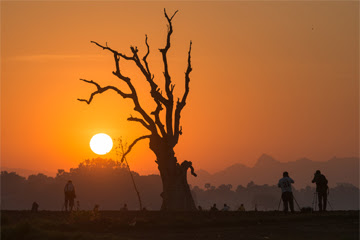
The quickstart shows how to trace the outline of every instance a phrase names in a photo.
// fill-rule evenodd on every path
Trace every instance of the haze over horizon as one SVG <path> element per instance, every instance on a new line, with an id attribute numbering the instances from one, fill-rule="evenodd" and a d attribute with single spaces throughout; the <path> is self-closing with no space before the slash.
<path id="1" fill-rule="evenodd" d="M 281 162 L 271 156 L 263 153 L 256 161 L 254 165 L 245 165 L 240 162 L 232 164 L 214 172 L 208 171 L 202 168 L 195 170 L 199 177 L 195 178 L 191 176 L 189 179 L 190 183 L 201 186 L 208 182 L 219 184 L 246 184 L 246 183 L 254 180 L 261 184 L 265 184 L 268 179 L 262 177 L 258 170 L 264 168 L 268 170 L 266 175 L 272 175 L 272 179 L 277 179 L 279 174 L 286 170 L 291 172 L 292 176 L 294 174 L 304 180 L 304 176 L 302 176 L 304 168 L 311 166 L 311 168 L 307 169 L 310 174 L 317 169 L 321 169 L 324 173 L 328 174 L 330 169 L 331 174 L 335 174 L 337 178 L 349 179 L 351 179 L 351 181 L 337 179 L 331 179 L 331 186 L 335 186 L 338 182 L 346 182 L 358 186 L 359 175 L 356 169 L 358 169 L 360 158 L 354 157 L 346 157 L 342 158 L 334 157 L 326 161 L 316 161 L 306 158 L 300 158 L 294 161 L 289 161 Z M 1 171 L 14 172 L 23 177 L 27 177 L 31 175 L 43 174 L 49 177 L 55 177 L 58 171 L 52 171 L 37 169 L 9 168 L 2 166 L 0 166 Z M 342 166 L 339 162 L 345 160 L 357 160 L 358 165 L 354 165 L 354 161 L 346 162 L 346 166 Z M 143 176 L 150 175 L 159 175 L 159 172 L 138 173 Z M 70 169 L 58 168 L 66 171 L 70 173 Z M 216 179 L 210 180 L 209 176 L 215 176 Z M 302 170 L 297 171 L 296 167 L 300 167 Z M 250 173 L 249 170 L 251 171 L 256 170 L 256 173 Z M 332 161 L 332 167 L 327 166 Z M 242 174 L 241 178 L 237 177 L 238 174 Z M 225 180 L 220 176 L 226 176 Z M 287 166 L 286 163 L 294 164 Z M 73 169 L 78 168 L 78 166 L 74 166 Z M 237 169 L 235 174 L 233 169 Z M 354 183 L 353 179 L 358 179 Z M 334 161 L 338 162 L 334 165 Z M 303 186 L 303 182 L 299 185 Z M 303 164 L 305 160 L 306 165 Z M 100 155 L 98 158 L 102 158 Z M 226 173 L 230 171 L 232 173 Z M 257 180 L 261 179 L 260 182 Z"/>
<path id="2" fill-rule="evenodd" d="M 291 162 L 305 157 L 315 161 L 326 161 L 334 157 L 359 157 L 359 2 L 141 2 L 7 2 L 1 1 L 1 167 L 47 170 L 51 172 L 75 167 L 83 160 L 99 157 L 89 147 L 90 138 L 97 133 L 107 133 L 113 138 L 123 137 L 128 142 L 148 133 L 135 123 L 125 121 L 133 112 L 133 105 L 114 93 L 98 95 L 90 105 L 78 102 L 76 98 L 87 98 L 94 88 L 81 82 L 80 78 L 93 79 L 103 86 L 120 84 L 112 75 L 114 68 L 112 56 L 90 43 L 91 39 L 108 45 L 120 52 L 129 53 L 129 46 L 138 46 L 140 57 L 146 54 L 144 39 L 147 33 L 150 47 L 149 63 L 161 88 L 163 84 L 161 55 L 158 49 L 164 46 L 167 28 L 163 13 L 165 7 L 170 14 L 179 9 L 173 23 L 174 30 L 172 46 L 169 55 L 169 66 L 177 96 L 183 94 L 188 46 L 192 39 L 192 68 L 189 97 L 181 117 L 183 132 L 175 152 L 179 161 L 191 160 L 195 169 L 204 169 L 212 174 L 236 163 L 252 166 L 264 152 L 280 162 Z M 148 141 L 138 143 L 128 157 L 131 169 L 142 174 L 158 173 L 154 154 L 148 149 Z M 154 109 L 147 97 L 149 88 L 139 72 L 132 65 L 125 65 L 124 70 L 133 80 L 139 90 L 140 100 L 147 109 Z M 100 157 L 116 159 L 116 154 L 112 151 Z"/>

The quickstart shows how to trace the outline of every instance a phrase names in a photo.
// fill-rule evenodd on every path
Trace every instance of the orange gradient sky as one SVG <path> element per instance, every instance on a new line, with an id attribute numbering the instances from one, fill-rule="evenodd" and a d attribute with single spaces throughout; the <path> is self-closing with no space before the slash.
<path id="1" fill-rule="evenodd" d="M 292 161 L 305 157 L 319 162 L 335 157 L 359 156 L 359 3 L 355 1 L 329 2 L 273 2 L 269 1 L 243 2 L 64 2 L 13 2 L 1 1 L 1 166 L 53 172 L 62 168 L 67 170 L 85 159 L 98 157 L 90 150 L 89 141 L 95 133 L 106 133 L 113 138 L 122 137 L 129 142 L 140 136 L 148 134 L 139 124 L 125 121 L 132 114 L 133 102 L 121 98 L 113 92 L 97 95 L 89 106 L 76 98 L 88 98 L 94 90 L 94 86 L 81 82 L 79 78 L 93 79 L 103 86 L 107 84 L 122 86 L 112 74 L 114 67 L 112 55 L 89 42 L 93 40 L 130 55 L 130 45 L 138 46 L 141 57 L 145 54 L 146 48 L 144 43 L 145 33 L 149 38 L 150 50 L 149 63 L 158 85 L 163 86 L 162 64 L 161 55 L 158 49 L 164 47 L 167 29 L 163 8 L 170 14 L 179 9 L 173 21 L 174 32 L 169 57 L 170 74 L 176 84 L 175 93 L 180 97 L 184 90 L 184 74 L 186 67 L 189 42 L 193 40 L 190 92 L 186 106 L 182 113 L 183 134 L 175 150 L 179 161 L 188 160 L 193 162 L 195 168 L 215 172 L 235 163 L 252 166 L 260 155 L 266 153 L 283 162 Z M 128 157 L 131 168 L 143 174 L 158 173 L 154 155 L 148 148 L 148 141 L 143 141 L 136 146 Z M 154 105 L 149 97 L 149 87 L 140 73 L 132 64 L 124 64 L 124 74 L 132 78 L 138 90 L 143 107 L 153 111 Z M 103 157 L 116 158 L 116 154 L 112 151 Z"/>

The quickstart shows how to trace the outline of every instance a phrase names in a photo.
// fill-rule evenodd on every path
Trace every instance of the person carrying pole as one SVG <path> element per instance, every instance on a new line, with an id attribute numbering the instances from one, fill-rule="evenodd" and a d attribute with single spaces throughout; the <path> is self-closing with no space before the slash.
<path id="1" fill-rule="evenodd" d="M 282 191 L 282 195 L 281 198 L 283 202 L 284 208 L 284 212 L 287 213 L 288 211 L 288 205 L 290 205 L 290 210 L 293 214 L 294 212 L 294 206 L 292 190 L 291 184 L 294 183 L 294 180 L 290 178 L 288 172 L 285 171 L 283 174 L 283 178 L 280 179 L 278 185 L 279 189 L 280 187 Z"/>
<path id="2" fill-rule="evenodd" d="M 316 193 L 318 196 L 318 200 L 319 212 L 326 211 L 327 203 L 328 185 L 328 181 L 324 175 L 322 174 L 321 174 L 320 170 L 317 170 L 314 175 L 314 177 L 312 181 L 312 183 L 316 183 Z"/>

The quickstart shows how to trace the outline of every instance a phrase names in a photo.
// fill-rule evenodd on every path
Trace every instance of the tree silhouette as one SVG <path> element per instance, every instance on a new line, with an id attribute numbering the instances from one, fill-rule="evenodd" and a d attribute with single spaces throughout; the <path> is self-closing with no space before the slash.
<path id="1" fill-rule="evenodd" d="M 135 191 L 137 195 L 139 203 L 139 210 L 141 210 L 143 209 L 142 205 L 142 201 L 141 198 L 140 193 L 134 179 L 134 177 L 130 169 L 130 167 L 126 158 L 127 157 L 122 157 L 122 160 L 124 161 L 127 168 L 129 172 L 134 188 Z M 118 141 L 118 146 L 115 147 L 117 154 L 116 152 L 117 157 L 118 155 L 122 155 L 123 156 L 125 154 L 125 150 L 127 146 L 127 143 L 122 141 L 122 138 L 118 138 L 117 143 Z"/>
<path id="2" fill-rule="evenodd" d="M 175 155 L 174 148 L 178 142 L 179 138 L 182 133 L 182 128 L 180 124 L 181 112 L 186 104 L 186 100 L 189 93 L 190 74 L 192 70 L 191 63 L 191 47 L 192 43 L 190 40 L 187 63 L 187 68 L 185 74 L 185 91 L 180 101 L 179 97 L 175 104 L 173 92 L 175 85 L 172 83 L 168 68 L 167 54 L 170 47 L 170 39 L 173 32 L 172 21 L 177 11 L 169 18 L 164 8 L 164 13 L 168 23 L 168 29 L 165 47 L 158 50 L 161 52 L 164 69 L 165 87 L 165 97 L 154 80 L 155 76 L 151 72 L 147 60 L 150 50 L 147 35 L 145 35 L 145 43 L 147 47 L 147 52 L 141 60 L 139 56 L 137 47 L 129 47 L 133 55 L 129 56 L 114 50 L 106 44 L 105 46 L 93 41 L 90 41 L 97 46 L 112 53 L 115 63 L 115 70 L 113 74 L 127 85 L 130 89 L 130 93 L 126 93 L 116 87 L 112 86 L 101 87 L 98 83 L 92 80 L 80 79 L 85 82 L 95 85 L 97 90 L 91 94 L 89 99 L 77 99 L 90 104 L 95 95 L 103 93 L 109 90 L 113 90 L 125 99 L 131 99 L 134 104 L 134 110 L 142 116 L 133 118 L 132 114 L 127 120 L 139 123 L 148 130 L 151 134 L 139 137 L 132 142 L 123 156 L 122 161 L 138 141 L 145 139 L 150 139 L 149 147 L 156 155 L 158 167 L 162 181 L 163 189 L 161 196 L 163 200 L 161 209 L 170 210 L 194 210 L 196 209 L 187 180 L 187 171 L 190 167 L 192 175 L 196 176 L 191 162 L 186 160 L 179 164 Z M 140 104 L 137 92 L 129 77 L 122 74 L 120 64 L 120 60 L 129 61 L 135 63 L 138 68 L 145 77 L 151 88 L 150 94 L 156 104 L 155 110 L 149 114 L 144 110 Z M 165 113 L 163 117 L 159 114 L 165 109 Z M 161 120 L 165 116 L 165 123 Z"/>

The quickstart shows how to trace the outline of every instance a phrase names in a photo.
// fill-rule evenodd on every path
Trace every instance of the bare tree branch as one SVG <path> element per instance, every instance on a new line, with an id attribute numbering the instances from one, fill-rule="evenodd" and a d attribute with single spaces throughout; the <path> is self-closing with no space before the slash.
<path id="1" fill-rule="evenodd" d="M 137 94 L 135 89 L 130 81 L 130 78 L 123 76 L 120 71 L 120 63 L 119 65 L 120 58 L 124 58 L 125 60 L 129 60 L 134 61 L 143 74 L 146 78 L 150 85 L 151 89 L 151 95 L 158 106 L 162 104 L 164 105 L 168 105 L 168 100 L 163 97 L 157 85 L 153 80 L 154 77 L 151 74 L 150 69 L 146 60 L 150 52 L 150 49 L 147 40 L 147 35 L 145 41 L 147 48 L 147 52 L 143 59 L 145 64 L 145 68 L 142 64 L 138 56 L 138 51 L 137 47 L 130 46 L 130 48 L 133 54 L 132 58 L 126 55 L 118 52 L 107 46 L 108 45 L 104 46 L 94 41 L 90 41 L 104 50 L 108 50 L 114 54 L 115 66 L 117 70 L 112 73 L 117 77 L 127 83 L 129 87 L 132 91 L 132 94 L 136 97 L 133 98 L 135 105 L 135 110 L 141 113 L 141 114 L 152 129 L 152 130 L 156 130 L 155 123 L 159 127 L 160 131 L 164 134 L 160 126 L 162 125 L 160 118 L 155 117 L 155 122 L 151 119 L 141 107 L 138 100 Z M 161 112 L 162 108 L 157 107 Z"/>
<path id="2" fill-rule="evenodd" d="M 151 88 L 151 94 L 156 102 L 157 106 L 154 112 L 150 113 L 155 116 L 155 123 L 158 127 L 160 131 L 162 136 L 164 137 L 166 136 L 166 132 L 164 126 L 161 121 L 160 118 L 160 113 L 163 109 L 162 104 L 167 104 L 166 100 L 159 91 L 157 84 L 153 81 L 154 76 L 151 76 L 151 80 L 147 80 L 150 84 Z M 150 47 L 149 49 L 147 34 L 146 36 L 145 43 L 147 47 L 147 52 L 143 59 L 144 62 L 149 76 L 151 75 L 147 61 L 147 58 L 150 52 Z"/>
<path id="3" fill-rule="evenodd" d="M 124 54 L 118 52 L 114 50 L 107 46 L 107 43 L 106 46 L 104 46 L 94 41 L 91 41 L 91 43 L 93 43 L 100 47 L 104 50 L 108 50 L 117 55 L 124 58 L 124 59 L 129 60 L 134 60 L 133 57 L 129 57 Z"/>
<path id="4" fill-rule="evenodd" d="M 163 109 L 161 103 L 158 101 L 156 101 L 157 105 L 157 107 L 155 111 L 150 114 L 153 114 L 155 117 L 155 123 L 158 127 L 160 131 L 162 136 L 164 137 L 166 136 L 166 132 L 164 126 L 161 121 L 160 118 L 160 111 Z"/>
<path id="5" fill-rule="evenodd" d="M 159 49 L 162 54 L 163 57 L 164 67 L 165 84 L 165 89 L 169 100 L 173 98 L 171 87 L 171 78 L 169 74 L 168 67 L 167 57 L 167 53 L 171 46 L 170 41 L 171 34 L 173 33 L 172 22 L 171 22 L 173 18 L 178 11 L 177 11 L 173 14 L 171 18 L 169 18 L 167 14 L 165 9 L 164 8 L 164 13 L 169 25 L 168 26 L 168 31 L 166 45 L 163 49 Z"/>
<path id="6" fill-rule="evenodd" d="M 110 89 L 115 91 L 124 98 L 133 98 L 133 95 L 131 94 L 126 94 L 122 92 L 122 91 L 117 88 L 113 86 L 107 86 L 103 88 L 97 83 L 92 80 L 80 79 L 80 80 L 88 83 L 93 84 L 97 87 L 97 91 L 93 92 L 90 97 L 89 100 L 83 99 L 77 99 L 80 101 L 84 101 L 88 104 L 90 104 L 93 98 L 96 94 L 100 94 Z"/>
<path id="7" fill-rule="evenodd" d="M 151 88 L 151 96 L 154 98 L 155 102 L 159 100 L 162 104 L 167 105 L 168 103 L 167 99 L 163 97 L 159 90 L 158 85 L 153 81 L 154 77 L 151 73 L 148 65 L 147 60 L 146 60 L 150 52 L 150 49 L 147 40 L 147 36 L 146 34 L 145 43 L 147 47 L 147 52 L 145 56 L 143 58 L 144 64 L 145 62 L 145 68 L 142 64 L 139 58 L 137 53 L 138 51 L 136 47 L 131 47 L 131 49 L 133 53 L 133 59 L 136 64 L 146 78 L 146 79 L 149 83 Z"/>
<path id="8" fill-rule="evenodd" d="M 135 106 L 134 109 L 135 111 L 139 112 L 148 124 L 144 124 L 148 130 L 152 132 L 153 134 L 157 134 L 157 129 L 155 123 L 151 117 L 144 111 L 139 102 L 137 94 L 135 88 L 131 82 L 131 79 L 122 75 L 120 71 L 120 64 L 119 66 L 120 57 L 114 51 L 107 47 L 104 47 L 97 43 L 94 43 L 97 45 L 109 50 L 110 51 L 114 53 L 114 57 L 116 68 L 116 72 L 113 72 L 114 75 L 125 82 L 126 82 L 131 91 L 131 94 L 125 94 L 121 91 L 115 87 L 111 86 L 108 86 L 104 88 L 101 88 L 100 85 L 92 81 L 84 80 L 86 79 L 80 79 L 83 81 L 94 84 L 98 89 L 96 92 L 92 93 L 89 100 L 81 99 L 77 99 L 80 101 L 84 101 L 88 103 L 89 104 L 92 100 L 95 95 L 99 93 L 101 93 L 109 89 L 112 89 L 125 98 L 130 98 L 132 99 Z"/>
<path id="9" fill-rule="evenodd" d="M 175 16 L 178 11 L 179 10 L 175 11 L 175 13 L 171 16 L 173 17 L 169 18 L 166 12 L 166 9 L 164 9 L 164 13 L 166 17 L 170 22 L 174 16 Z"/>
<path id="10" fill-rule="evenodd" d="M 133 96 L 132 98 L 135 106 L 134 110 L 140 113 L 145 120 L 148 124 L 142 124 L 149 130 L 154 134 L 157 134 L 156 124 L 155 123 L 151 117 L 147 114 L 141 106 L 139 101 L 138 98 L 137 93 L 135 88 L 131 82 L 131 79 L 122 75 L 120 69 L 120 65 L 119 60 L 120 62 L 120 57 L 114 53 L 114 59 L 116 67 L 116 72 L 113 72 L 113 74 L 125 82 L 126 82 L 131 91 Z M 132 52 L 133 50 L 134 55 L 133 60 L 136 61 L 134 62 L 139 61 L 137 55 L 137 48 L 135 48 L 131 47 Z"/>
<path id="11" fill-rule="evenodd" d="M 125 156 L 123 159 L 123 161 L 125 161 L 127 167 L 132 180 L 135 191 L 137 194 L 139 202 L 140 210 L 142 210 L 142 202 L 141 198 L 140 193 L 135 182 L 135 180 L 132 172 L 131 171 L 130 167 L 126 158 Z M 124 155 L 124 146 L 123 142 L 121 138 L 119 138 L 119 146 L 115 148 L 119 149 L 120 147 L 121 151 L 121 154 Z M 126 147 L 126 142 L 125 144 L 125 149 Z"/>
<path id="12" fill-rule="evenodd" d="M 157 134 L 158 129 L 163 137 L 168 136 L 173 146 L 177 144 L 179 137 L 182 133 L 180 122 L 180 117 L 182 109 L 184 108 L 189 91 L 190 73 L 192 71 L 191 64 L 191 41 L 188 56 L 188 67 L 185 76 L 185 91 L 181 101 L 178 99 L 175 110 L 175 114 L 173 117 L 174 105 L 174 100 L 173 91 L 176 84 L 172 84 L 168 66 L 167 53 L 171 46 L 171 36 L 173 32 L 172 21 L 178 11 L 175 11 L 171 17 L 167 14 L 164 8 L 164 14 L 168 22 L 168 30 L 165 47 L 163 49 L 159 49 L 162 54 L 164 69 L 166 99 L 162 94 L 159 87 L 154 81 L 154 77 L 151 73 L 147 59 L 150 53 L 150 49 L 147 35 L 145 35 L 145 44 L 147 48 L 147 51 L 141 61 L 138 55 L 138 48 L 131 46 L 132 56 L 126 55 L 115 50 L 109 47 L 107 44 L 103 45 L 94 41 L 90 41 L 104 50 L 107 50 L 113 53 L 116 70 L 112 73 L 126 83 L 131 90 L 131 94 L 126 94 L 115 87 L 109 86 L 103 88 L 98 84 L 92 81 L 85 80 L 86 82 L 94 84 L 98 90 L 90 95 L 89 100 L 81 99 L 77 99 L 80 101 L 84 101 L 89 104 L 95 95 L 103 92 L 107 90 L 112 89 L 125 98 L 131 98 L 135 105 L 134 110 L 140 113 L 143 119 L 131 117 L 127 120 L 139 122 L 153 133 Z M 131 61 L 134 61 L 149 83 L 151 88 L 150 92 L 156 104 L 156 109 L 150 114 L 154 115 L 155 120 L 152 119 L 144 110 L 140 105 L 136 90 L 131 81 L 131 79 L 121 74 L 120 65 L 121 58 Z M 165 125 L 161 122 L 160 113 L 163 109 L 163 105 L 166 109 L 165 120 Z"/>
<path id="13" fill-rule="evenodd" d="M 133 143 L 130 144 L 126 152 L 122 155 L 121 162 L 123 162 L 127 154 L 129 154 L 131 150 L 135 145 L 138 141 L 148 138 L 152 137 L 150 136 L 152 135 L 144 135 L 146 136 L 142 136 L 134 140 Z"/>
<path id="14" fill-rule="evenodd" d="M 165 9 L 164 8 L 164 13 L 169 25 L 168 26 L 168 31 L 166 45 L 163 49 L 159 49 L 162 54 L 164 67 L 165 86 L 165 90 L 168 98 L 168 104 L 164 106 L 166 106 L 166 127 L 168 136 L 172 137 L 173 135 L 173 127 L 172 123 L 173 113 L 173 87 L 171 87 L 171 78 L 169 74 L 167 57 L 167 53 L 170 47 L 170 39 L 172 32 L 173 34 L 172 22 L 171 22 L 177 11 L 173 14 L 171 18 L 169 18 L 167 14 Z"/>
<path id="15" fill-rule="evenodd" d="M 150 126 L 146 124 L 146 122 L 142 119 L 134 117 L 130 116 L 132 117 L 130 117 L 126 120 L 131 121 L 138 122 L 142 124 L 145 128 L 149 129 Z"/>
<path id="16" fill-rule="evenodd" d="M 147 61 L 147 58 L 150 52 L 150 48 L 148 44 L 148 40 L 147 42 L 148 38 L 146 34 L 145 36 L 146 37 L 145 39 L 145 43 L 147 47 L 147 52 L 145 56 L 144 55 L 143 60 L 145 64 L 148 74 L 151 76 L 151 75 Z"/>
<path id="17" fill-rule="evenodd" d="M 187 69 L 185 73 L 185 91 L 181 101 L 181 103 L 178 98 L 176 109 L 175 111 L 174 130 L 175 128 L 174 140 L 174 146 L 177 144 L 179 137 L 182 133 L 182 129 L 180 126 L 180 115 L 182 110 L 186 104 L 186 101 L 189 91 L 190 74 L 192 70 L 191 63 L 191 49 L 192 43 L 190 40 L 190 43 L 188 55 L 188 65 Z"/>
<path id="18" fill-rule="evenodd" d="M 190 167 L 191 173 L 192 175 L 196 177 L 197 177 L 197 174 L 196 174 L 192 165 L 192 162 L 190 161 L 185 160 L 180 164 L 182 165 L 180 165 L 184 173 L 186 174 L 187 171 Z"/>

